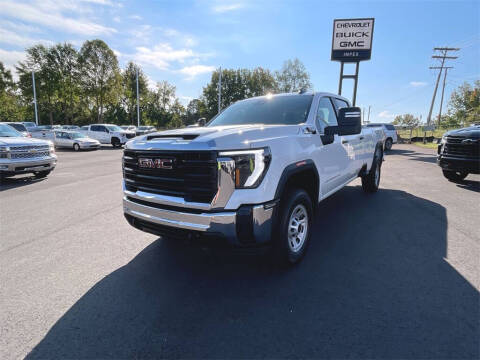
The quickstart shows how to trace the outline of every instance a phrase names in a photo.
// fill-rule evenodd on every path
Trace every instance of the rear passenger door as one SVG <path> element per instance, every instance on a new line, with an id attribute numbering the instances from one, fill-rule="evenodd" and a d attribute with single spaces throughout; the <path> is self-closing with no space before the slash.
<path id="1" fill-rule="evenodd" d="M 91 128 L 90 129 L 89 133 L 90 137 L 91 137 L 101 142 L 101 143 L 105 143 L 106 142 L 105 137 L 106 133 L 105 130 L 106 130 L 105 126 L 101 125 L 93 125 L 89 127 Z"/>

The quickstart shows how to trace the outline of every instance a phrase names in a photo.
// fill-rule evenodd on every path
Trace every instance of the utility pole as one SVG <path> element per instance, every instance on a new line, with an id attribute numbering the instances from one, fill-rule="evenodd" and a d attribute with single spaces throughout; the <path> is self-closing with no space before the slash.
<path id="1" fill-rule="evenodd" d="M 371 105 L 369 105 L 368 112 L 368 118 L 367 123 L 370 123 L 370 119 L 369 121 L 370 118 L 370 115 Z"/>
<path id="2" fill-rule="evenodd" d="M 432 58 L 435 59 L 441 59 L 441 66 L 438 68 L 440 69 L 438 74 L 436 83 L 429 112 L 427 119 L 427 125 L 430 125 L 431 121 L 431 117 L 435 100 L 436 95 L 442 71 L 444 67 L 445 61 L 447 59 L 456 59 L 459 57 L 455 56 L 447 56 L 449 51 L 458 51 L 461 49 L 457 48 L 440 47 L 436 47 L 432 50 L 437 51 L 441 51 L 439 52 L 443 55 L 433 55 Z"/>
<path id="3" fill-rule="evenodd" d="M 136 86 L 137 104 L 137 127 L 141 126 L 140 125 L 140 119 L 139 102 L 139 92 L 138 75 L 138 66 L 136 69 Z"/>
<path id="4" fill-rule="evenodd" d="M 37 127 L 38 125 L 38 117 L 37 102 L 36 93 L 35 78 L 34 71 L 32 71 L 32 75 L 33 91 L 34 101 L 33 99 L 35 114 L 35 120 Z"/>
<path id="5" fill-rule="evenodd" d="M 445 69 L 443 83 L 441 98 L 439 113 L 438 118 L 438 125 L 440 126 L 441 121 L 442 109 L 443 101 L 444 97 L 444 93 L 446 82 L 446 80 L 448 69 L 450 69 L 453 67 L 445 67 Z"/>
<path id="6" fill-rule="evenodd" d="M 222 112 L 221 111 L 221 93 L 222 87 L 221 89 L 222 75 L 222 70 L 220 66 L 219 70 L 219 74 L 218 91 L 218 113 Z"/>

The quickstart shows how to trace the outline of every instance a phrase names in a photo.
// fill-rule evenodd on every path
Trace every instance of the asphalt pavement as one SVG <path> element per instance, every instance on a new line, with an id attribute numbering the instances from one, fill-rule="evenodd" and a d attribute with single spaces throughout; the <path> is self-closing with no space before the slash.
<path id="1" fill-rule="evenodd" d="M 289 270 L 276 268 L 262 257 L 204 251 L 181 242 L 161 239 L 130 227 L 123 217 L 121 199 L 121 150 L 106 147 L 94 152 L 58 151 L 59 165 L 47 179 L 35 180 L 27 176 L 8 181 L 0 187 L 0 359 L 35 358 L 317 358 L 453 358 L 478 359 L 480 355 L 480 273 L 480 176 L 469 176 L 463 184 L 455 184 L 444 179 L 435 163 L 435 151 L 408 145 L 397 145 L 387 156 L 382 168 L 381 188 L 377 194 L 364 194 L 358 180 L 321 203 L 316 217 L 312 242 L 303 262 Z"/>

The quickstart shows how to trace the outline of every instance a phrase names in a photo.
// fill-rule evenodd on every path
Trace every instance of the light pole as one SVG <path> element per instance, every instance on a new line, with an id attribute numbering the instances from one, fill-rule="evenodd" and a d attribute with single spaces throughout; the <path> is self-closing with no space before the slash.
<path id="1" fill-rule="evenodd" d="M 35 78 L 34 71 L 32 71 L 32 75 L 33 91 L 34 101 L 33 99 L 35 114 L 35 120 L 37 127 L 38 125 L 38 119 L 37 102 L 36 93 Z"/>
<path id="2" fill-rule="evenodd" d="M 137 104 L 137 127 L 141 126 L 140 125 L 140 119 L 139 102 L 139 92 L 138 75 L 138 68 L 136 68 L 136 86 Z"/>

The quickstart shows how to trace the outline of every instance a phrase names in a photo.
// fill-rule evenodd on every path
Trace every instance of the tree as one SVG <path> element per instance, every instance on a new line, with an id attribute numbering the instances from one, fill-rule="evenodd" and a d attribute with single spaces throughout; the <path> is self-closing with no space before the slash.
<path id="1" fill-rule="evenodd" d="M 275 76 L 277 87 L 280 92 L 290 92 L 297 91 L 303 89 L 307 90 L 312 88 L 312 85 L 310 81 L 310 77 L 303 63 L 297 58 L 285 61 L 281 70 L 275 72 Z"/>
<path id="2" fill-rule="evenodd" d="M 273 92 L 276 88 L 275 80 L 269 71 L 259 67 L 253 70 L 245 69 L 223 69 L 222 74 L 221 107 L 224 108 L 237 101 L 251 97 L 264 95 L 269 92 Z M 216 71 L 212 73 L 211 82 L 203 89 L 202 101 L 206 104 L 206 114 L 208 118 L 213 117 L 218 111 L 218 92 L 219 72 Z"/>
<path id="3" fill-rule="evenodd" d="M 397 115 L 392 123 L 392 124 L 397 125 L 403 126 L 411 128 L 414 128 L 418 126 L 420 122 L 418 118 L 411 114 L 406 114 L 402 115 Z"/>
<path id="4" fill-rule="evenodd" d="M 186 113 L 186 118 L 185 123 L 188 125 L 196 123 L 200 118 L 208 116 L 207 115 L 207 110 L 206 105 L 204 101 L 200 99 L 192 99 L 187 106 Z"/>
<path id="5" fill-rule="evenodd" d="M 31 103 L 33 102 L 32 70 L 35 72 L 37 99 L 37 106 L 39 113 L 39 122 L 42 123 L 42 118 L 47 115 L 51 125 L 54 121 L 54 116 L 56 93 L 59 86 L 59 73 L 55 66 L 52 55 L 48 48 L 43 45 L 36 45 L 26 49 L 26 60 L 20 63 L 15 67 L 19 76 L 19 80 L 18 85 L 26 102 Z"/>
<path id="6" fill-rule="evenodd" d="M 476 80 L 473 85 L 473 86 L 466 82 L 458 87 L 457 89 L 452 92 L 449 104 L 448 114 L 452 119 L 449 121 L 464 125 L 480 122 L 480 80 Z"/>
<path id="7" fill-rule="evenodd" d="M 117 100 L 115 90 L 118 90 L 120 78 L 117 58 L 113 51 L 108 46 L 104 41 L 98 40 L 86 41 L 82 46 L 79 59 L 82 77 L 82 84 L 86 96 L 93 99 L 93 114 L 100 124 L 103 120 L 103 113 L 105 109 L 105 102 L 109 103 L 113 103 Z"/>
<path id="8" fill-rule="evenodd" d="M 0 61 L 0 121 L 23 121 L 25 117 L 27 108 L 22 104 L 20 96 L 18 96 L 15 83 L 12 76 L 11 71 L 5 68 L 4 64 Z"/>
<path id="9" fill-rule="evenodd" d="M 130 124 L 136 124 L 137 120 L 136 103 L 137 105 L 136 82 L 136 73 L 138 72 L 139 101 L 141 105 L 149 97 L 147 96 L 148 90 L 148 81 L 147 77 L 138 65 L 134 64 L 133 62 L 129 62 L 122 75 L 122 102 L 125 107 L 128 118 Z"/>

